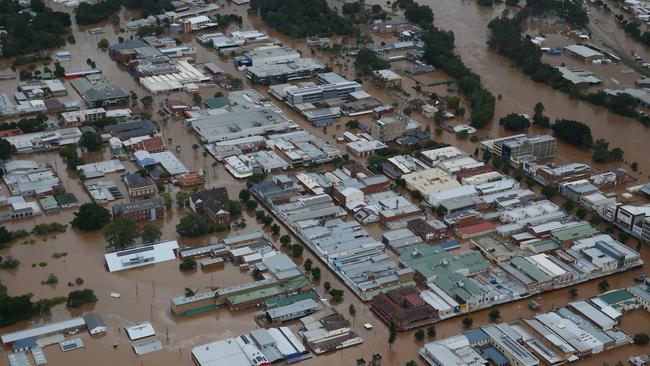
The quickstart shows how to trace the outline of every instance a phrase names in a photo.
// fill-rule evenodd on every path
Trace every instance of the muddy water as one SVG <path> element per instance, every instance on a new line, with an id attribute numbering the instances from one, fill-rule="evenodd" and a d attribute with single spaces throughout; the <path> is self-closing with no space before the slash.
<path id="1" fill-rule="evenodd" d="M 82 309 L 102 312 L 109 327 L 108 335 L 94 340 L 83 333 L 86 349 L 63 354 L 56 346 L 45 349 L 51 365 L 85 364 L 110 365 L 192 365 L 188 352 L 196 345 L 244 333 L 255 327 L 252 312 L 231 312 L 225 309 L 189 319 L 173 317 L 169 310 L 169 298 L 184 292 L 185 287 L 204 289 L 209 286 L 226 286 L 251 280 L 249 276 L 228 265 L 224 270 L 208 273 L 198 272 L 185 274 L 177 270 L 177 262 L 164 263 L 150 267 L 112 274 L 106 271 L 102 257 L 105 245 L 100 233 L 81 233 L 70 230 L 55 237 L 37 237 L 34 244 L 17 244 L 0 254 L 14 256 L 23 262 L 17 270 L 0 272 L 0 278 L 12 294 L 32 292 L 36 298 L 66 295 L 72 289 L 66 284 L 78 277 L 84 278 L 84 287 L 94 289 L 99 300 L 96 305 Z M 482 76 L 488 88 L 503 97 L 497 106 L 497 118 L 513 111 L 530 113 L 534 104 L 540 100 L 547 106 L 547 112 L 551 117 L 572 118 L 589 122 L 597 138 L 616 128 L 625 131 L 606 138 L 623 147 L 627 158 L 637 160 L 642 168 L 648 170 L 648 159 L 634 158 L 635 151 L 641 155 L 645 148 L 639 142 L 646 132 L 635 122 L 608 115 L 606 111 L 568 100 L 566 96 L 531 81 L 517 70 L 509 67 L 507 60 L 492 53 L 484 44 L 486 24 L 498 11 L 476 7 L 475 2 L 432 1 L 437 26 L 455 31 L 458 51 L 468 65 Z M 417 350 L 422 344 L 414 340 L 413 332 L 401 333 L 391 349 L 387 345 L 388 333 L 386 328 L 330 271 L 324 271 L 318 287 L 322 292 L 322 283 L 329 280 L 335 288 L 346 289 L 344 302 L 335 306 L 347 315 L 350 303 L 358 310 L 354 321 L 365 341 L 362 345 L 316 358 L 304 363 L 312 365 L 351 364 L 359 357 L 369 358 L 375 351 L 382 354 L 386 365 L 402 365 L 410 360 L 418 360 Z M 203 158 L 201 148 L 195 153 L 190 147 L 199 141 L 177 119 L 169 118 L 160 124 L 163 135 L 171 150 L 191 169 L 203 168 L 208 175 L 208 187 L 226 186 L 230 194 L 235 197 L 244 184 L 231 178 L 221 165 L 214 166 L 212 157 Z M 91 35 L 74 27 L 77 43 L 67 47 L 75 58 L 64 66 L 69 70 L 86 67 L 86 58 L 92 58 L 111 81 L 144 97 L 145 92 L 132 77 L 113 62 L 95 45 L 104 37 L 114 44 L 120 36 L 129 38 L 111 25 L 105 23 L 103 35 Z M 141 357 L 135 356 L 125 335 L 120 328 L 129 322 L 151 320 L 166 349 Z M 55 166 L 67 190 L 74 192 L 83 203 L 91 201 L 73 172 L 67 172 L 56 152 L 26 156 Z M 244 7 L 226 5 L 223 13 L 236 12 L 244 17 L 243 29 L 259 28 L 306 55 L 312 54 L 302 41 L 292 40 L 265 27 L 258 17 L 247 17 Z M 66 210 L 61 213 L 8 223 L 11 229 L 23 228 L 29 230 L 38 222 L 70 222 L 73 210 Z M 586 365 L 607 361 L 611 364 L 640 352 L 638 348 L 629 346 L 580 363 Z M 333 59 L 328 55 L 316 52 L 312 55 L 329 64 L 336 71 L 350 78 L 355 77 L 351 59 Z M 215 62 L 227 71 L 241 77 L 228 60 L 219 59 L 213 51 L 197 45 L 197 63 Z M 175 227 L 182 213 L 176 207 L 157 223 L 163 232 L 163 239 L 175 239 Z M 310 131 L 334 143 L 334 135 L 342 135 L 343 127 L 330 126 L 325 130 L 307 125 L 294 111 L 286 110 L 289 115 Z M 632 334 L 642 329 L 650 318 L 647 312 L 636 312 L 624 318 L 623 328 Z M 566 290 L 558 290 L 541 296 L 542 310 L 549 310 L 570 300 Z M 506 322 L 531 313 L 524 301 L 499 307 Z M 438 339 L 462 331 L 461 319 L 451 319 L 436 325 Z M 397 100 L 402 108 L 405 103 L 394 94 L 365 83 L 364 88 L 383 102 L 390 103 Z M 155 96 L 153 115 L 158 121 L 157 106 L 167 98 L 191 103 L 191 97 L 186 92 Z M 608 278 L 612 288 L 630 285 L 632 278 L 640 269 Z M 588 160 L 587 154 L 562 144 L 559 151 L 570 160 Z M 460 146 L 470 153 L 475 144 L 445 133 L 440 139 Z M 52 320 L 64 319 L 81 313 L 59 306 L 53 309 Z M 580 298 L 597 294 L 597 280 L 578 287 Z M 449 79 L 443 73 L 437 72 L 416 79 L 425 85 L 435 80 Z M 412 89 L 416 81 L 404 77 L 402 88 L 412 95 L 408 99 L 422 96 Z M 216 238 L 180 239 L 183 245 L 203 245 Z M 54 286 L 40 285 L 50 272 L 58 275 L 59 283 Z M 260 227 L 250 212 L 245 214 L 249 232 Z M 487 310 L 472 315 L 477 326 L 487 322 Z M 84 156 L 89 162 L 107 159 L 109 152 Z M 486 134 L 500 136 L 505 133 L 494 123 Z M 2 90 L 14 90 L 15 80 L 1 83 Z M 203 98 L 210 97 L 219 89 L 208 88 L 201 91 Z M 122 191 L 127 191 L 117 175 L 110 175 Z M 58 259 L 51 258 L 54 252 L 67 252 L 68 256 Z M 379 240 L 381 229 L 373 226 L 370 231 Z M 79 99 L 70 86 L 67 100 Z M 375 326 L 368 332 L 359 325 L 368 322 Z M 386 36 L 374 36 L 376 43 L 391 40 Z M 22 328 L 27 324 L 17 324 L 1 332 Z M 644 260 L 650 261 L 650 250 L 642 251 Z M 110 298 L 110 292 L 121 293 L 121 299 Z M 122 22 L 135 15 L 122 12 Z M 414 117 L 420 122 L 431 124 L 416 113 Z M 436 88 L 422 87 L 426 91 L 445 92 Z M 306 251 L 304 257 L 320 262 Z M 266 88 L 255 86 L 263 94 Z M 175 148 L 176 144 L 182 147 L 179 153 Z M 7 362 L 3 356 L 0 365 Z M 127 162 L 129 170 L 135 168 Z M 40 268 L 40 262 L 48 263 Z"/>

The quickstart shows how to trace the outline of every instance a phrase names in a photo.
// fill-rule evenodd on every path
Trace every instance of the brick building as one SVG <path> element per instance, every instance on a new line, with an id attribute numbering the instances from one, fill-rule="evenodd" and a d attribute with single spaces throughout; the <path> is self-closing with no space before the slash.
<path id="1" fill-rule="evenodd" d="M 129 220 L 136 221 L 153 221 L 164 217 L 164 203 L 162 198 L 156 196 L 156 198 L 137 201 L 116 205 L 112 207 L 113 217 L 122 217 Z"/>
<path id="2" fill-rule="evenodd" d="M 371 304 L 371 310 L 386 324 L 394 324 L 397 331 L 403 331 L 433 323 L 437 318 L 437 311 L 420 297 L 419 292 L 416 287 L 406 287 L 393 290 L 384 294 L 376 295 Z"/>
<path id="3" fill-rule="evenodd" d="M 216 225 L 226 225 L 230 224 L 230 206 L 228 194 L 226 188 L 221 187 L 190 194 L 190 207 L 194 212 L 201 213 L 205 213 Z"/>

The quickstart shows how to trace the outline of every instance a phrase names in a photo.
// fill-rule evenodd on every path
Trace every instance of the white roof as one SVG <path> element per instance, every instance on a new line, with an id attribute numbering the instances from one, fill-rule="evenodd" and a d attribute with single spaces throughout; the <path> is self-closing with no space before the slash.
<path id="1" fill-rule="evenodd" d="M 64 331 L 68 329 L 77 328 L 84 326 L 85 322 L 83 318 L 79 317 L 57 322 L 51 323 L 41 326 L 4 334 L 1 338 L 3 344 L 9 343 L 26 338 L 42 336 Z"/>
<path id="2" fill-rule="evenodd" d="M 134 268 L 157 263 L 176 259 L 175 251 L 179 248 L 176 240 L 162 243 L 131 248 L 122 251 L 105 254 L 105 259 L 110 272 L 114 272 L 122 270 Z"/>
<path id="3" fill-rule="evenodd" d="M 225 365 L 230 366 L 250 366 L 251 364 L 247 356 L 239 346 L 234 338 L 229 338 L 231 339 L 222 340 L 210 343 L 193 348 L 192 353 L 193 359 L 201 366 L 221 366 Z"/>
<path id="4" fill-rule="evenodd" d="M 128 326 L 125 326 L 124 328 L 130 340 L 136 340 L 156 335 L 155 334 L 155 331 L 151 323 L 147 322 L 143 322 Z"/>

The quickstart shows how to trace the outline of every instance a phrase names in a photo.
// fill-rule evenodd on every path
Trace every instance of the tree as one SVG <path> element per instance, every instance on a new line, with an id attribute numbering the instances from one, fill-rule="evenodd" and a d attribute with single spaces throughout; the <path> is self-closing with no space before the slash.
<path id="1" fill-rule="evenodd" d="M 167 210 L 171 210 L 173 203 L 172 197 L 170 192 L 163 192 L 161 195 L 164 201 L 165 206 Z"/>
<path id="2" fill-rule="evenodd" d="M 301 257 L 303 253 L 303 248 L 301 245 L 297 244 L 296 244 L 291 247 L 291 253 L 294 258 Z"/>
<path id="3" fill-rule="evenodd" d="M 311 259 L 306 259 L 304 263 L 303 262 L 303 266 L 306 272 L 310 272 L 312 268 L 313 263 Z"/>
<path id="4" fill-rule="evenodd" d="M 404 365 L 407 366 L 418 366 L 416 362 L 413 360 L 409 361 Z"/>
<path id="5" fill-rule="evenodd" d="M 569 200 L 568 200 L 564 203 L 563 208 L 564 210 L 568 212 L 572 212 L 575 207 L 575 203 L 573 201 Z"/>
<path id="6" fill-rule="evenodd" d="M 325 281 L 323 285 L 326 292 L 330 292 L 329 291 L 331 288 L 331 283 L 329 281 Z"/>
<path id="7" fill-rule="evenodd" d="M 142 232 L 141 236 L 143 243 L 152 243 L 157 242 L 160 240 L 161 236 L 161 232 L 154 224 L 150 223 L 146 224 L 142 227 Z"/>
<path id="8" fill-rule="evenodd" d="M 135 239 L 140 235 L 138 225 L 133 221 L 120 217 L 116 217 L 113 222 L 104 229 L 103 235 L 109 247 L 115 250 L 120 250 L 133 245 L 135 243 Z"/>
<path id="9" fill-rule="evenodd" d="M 253 200 L 250 200 L 246 202 L 246 205 L 247 209 L 251 210 L 255 210 L 258 206 L 258 205 L 257 201 Z"/>
<path id="10" fill-rule="evenodd" d="M 175 196 L 178 207 L 181 208 L 185 207 L 189 202 L 189 195 L 188 193 L 183 191 L 180 191 L 176 193 L 176 196 Z"/>
<path id="11" fill-rule="evenodd" d="M 564 119 L 556 121 L 552 128 L 555 134 L 558 138 L 576 146 L 587 148 L 591 147 L 593 143 L 593 139 L 590 128 L 586 124 L 573 120 L 568 120 Z"/>
<path id="12" fill-rule="evenodd" d="M 66 306 L 72 308 L 78 308 L 84 305 L 84 304 L 95 303 L 98 301 L 92 289 L 85 289 L 83 290 L 76 290 L 69 293 L 66 303 Z"/>
<path id="13" fill-rule="evenodd" d="M 648 344 L 650 340 L 648 334 L 644 333 L 638 333 L 634 335 L 633 340 L 633 341 L 635 345 L 640 345 L 644 346 Z"/>
<path id="14" fill-rule="evenodd" d="M 387 60 L 382 59 L 372 50 L 368 48 L 361 48 L 358 53 L 355 63 L 357 74 L 362 75 L 370 75 L 373 71 L 377 70 L 390 69 L 390 64 Z"/>
<path id="15" fill-rule="evenodd" d="M 204 215 L 199 214 L 195 213 L 191 213 L 181 218 L 180 223 L 176 226 L 176 230 L 178 234 L 182 237 L 197 237 L 205 235 L 209 233 L 210 229 L 210 225 L 209 218 Z"/>
<path id="16" fill-rule="evenodd" d="M 80 206 L 78 211 L 74 213 L 74 218 L 71 223 L 71 227 L 86 231 L 94 231 L 102 228 L 111 220 L 111 215 L 109 211 L 97 203 L 85 203 Z"/>
<path id="17" fill-rule="evenodd" d="M 547 185 L 542 188 L 541 192 L 547 199 L 551 199 L 557 195 L 558 194 L 557 189 L 549 185 Z"/>
<path id="18" fill-rule="evenodd" d="M 434 326 L 429 326 L 427 329 L 427 337 L 432 338 L 436 336 L 436 331 Z"/>
<path id="19" fill-rule="evenodd" d="M 356 315 L 356 309 L 353 304 L 350 304 L 348 309 L 349 311 L 350 316 L 355 317 Z"/>
<path id="20" fill-rule="evenodd" d="M 321 270 L 319 267 L 315 267 L 311 269 L 311 271 L 312 277 L 314 281 L 319 281 L 321 277 Z"/>
<path id="21" fill-rule="evenodd" d="M 500 312 L 498 309 L 494 309 L 490 311 L 488 315 L 490 320 L 490 321 L 494 322 L 495 321 L 501 317 Z"/>
<path id="22" fill-rule="evenodd" d="M 241 205 L 239 202 L 239 201 L 232 200 L 228 200 L 229 204 L 230 212 L 231 216 L 236 216 L 241 214 L 242 210 Z"/>
<path id="23" fill-rule="evenodd" d="M 403 110 L 403 114 L 407 116 L 409 116 L 413 113 L 413 109 L 410 107 L 405 107 Z"/>
<path id="24" fill-rule="evenodd" d="M 271 231 L 273 235 L 278 235 L 280 232 L 280 226 L 277 224 L 275 223 L 271 225 Z"/>
<path id="25" fill-rule="evenodd" d="M 331 289 L 328 293 L 332 296 L 332 300 L 337 301 L 342 301 L 344 293 L 344 291 L 339 289 Z"/>
<path id="26" fill-rule="evenodd" d="M 581 207 L 576 211 L 576 216 L 581 219 L 583 219 L 587 216 L 588 212 L 585 208 Z"/>
<path id="27" fill-rule="evenodd" d="M 421 328 L 414 333 L 414 336 L 417 341 L 421 341 L 424 340 L 425 336 L 425 333 Z"/>
<path id="28" fill-rule="evenodd" d="M 97 45 L 101 50 L 106 51 L 106 50 L 109 46 L 110 45 L 108 40 L 104 38 L 102 38 L 98 43 Z"/>
<path id="29" fill-rule="evenodd" d="M 471 317 L 467 316 L 462 321 L 463 326 L 467 328 L 469 328 L 471 327 L 473 323 L 473 319 Z"/>
<path id="30" fill-rule="evenodd" d="M 193 103 L 197 106 L 201 105 L 201 104 L 203 100 L 201 96 L 202 95 L 196 94 L 195 93 L 192 97 L 192 99 Z"/>
<path id="31" fill-rule="evenodd" d="M 570 294 L 572 298 L 576 298 L 578 296 L 578 292 L 577 288 L 572 288 L 569 290 L 569 294 Z"/>
<path id="32" fill-rule="evenodd" d="M 197 268 L 197 263 L 194 259 L 190 258 L 185 258 L 179 265 L 179 270 L 183 271 L 187 271 L 194 270 Z"/>
<path id="33" fill-rule="evenodd" d="M 4 139 L 0 139 L 0 160 L 6 160 L 10 158 L 15 152 L 15 148 L 14 147 L 8 140 Z"/>
<path id="34" fill-rule="evenodd" d="M 144 109 L 148 109 L 152 106 L 153 102 L 153 97 L 149 95 L 148 95 L 140 99 L 142 105 Z"/>
<path id="35" fill-rule="evenodd" d="M 396 341 L 397 336 L 395 326 L 393 322 L 391 322 L 389 326 L 389 339 L 388 337 L 389 348 L 392 348 L 392 344 Z"/>
<path id="36" fill-rule="evenodd" d="M 291 242 L 291 238 L 289 235 L 285 234 L 286 235 L 282 235 L 279 239 L 280 243 L 284 246 L 288 246 Z"/>
<path id="37" fill-rule="evenodd" d="M 246 202 L 250 200 L 251 199 L 251 195 L 249 190 L 247 189 L 242 189 L 239 193 L 239 198 L 241 201 Z"/>
<path id="38" fill-rule="evenodd" d="M 512 113 L 504 117 L 499 120 L 499 124 L 507 130 L 516 131 L 520 131 L 526 129 L 530 126 L 530 121 L 525 117 L 519 114 Z"/>
<path id="39" fill-rule="evenodd" d="M 85 131 L 82 135 L 79 141 L 79 145 L 89 151 L 97 151 L 101 149 L 103 142 L 101 138 L 97 133 L 89 131 Z"/>
<path id="40" fill-rule="evenodd" d="M 610 285 L 607 280 L 604 280 L 598 283 L 598 288 L 603 292 L 607 291 L 610 287 Z"/>

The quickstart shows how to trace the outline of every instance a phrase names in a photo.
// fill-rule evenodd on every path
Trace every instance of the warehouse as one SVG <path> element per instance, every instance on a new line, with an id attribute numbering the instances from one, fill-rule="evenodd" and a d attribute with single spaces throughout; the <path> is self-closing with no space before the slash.
<path id="1" fill-rule="evenodd" d="M 260 108 L 258 109 L 251 109 L 219 114 L 202 116 L 191 118 L 187 120 L 199 137 L 204 142 L 214 142 L 234 139 L 257 135 L 266 135 L 270 133 L 276 133 L 285 131 L 296 127 L 294 122 L 282 113 L 270 108 Z"/>

